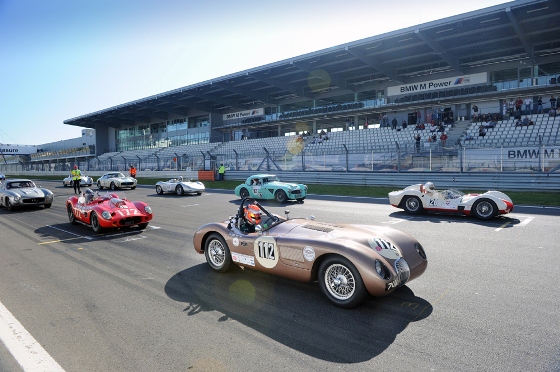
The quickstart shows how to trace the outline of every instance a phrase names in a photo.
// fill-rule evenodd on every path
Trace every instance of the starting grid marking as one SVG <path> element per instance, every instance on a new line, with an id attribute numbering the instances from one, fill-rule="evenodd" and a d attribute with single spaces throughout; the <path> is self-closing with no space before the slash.
<path id="1" fill-rule="evenodd" d="M 46 227 L 52 228 L 75 236 L 76 237 L 65 239 L 58 239 L 50 241 L 37 243 L 40 245 L 44 245 L 63 242 L 80 239 L 95 240 L 105 239 L 110 238 L 117 237 L 134 233 L 137 233 L 137 231 L 130 231 L 122 232 L 114 234 L 102 234 L 94 236 L 85 236 L 73 233 L 69 231 L 58 228 L 53 226 L 47 225 Z M 122 240 L 114 240 L 117 242 L 123 242 L 144 239 L 148 237 L 143 235 L 141 237 L 133 238 L 129 238 Z M 153 226 L 149 225 L 148 228 L 152 230 L 162 229 L 161 227 Z"/>
<path id="2" fill-rule="evenodd" d="M 0 303 L 0 340 L 11 354 L 24 371 L 51 371 L 55 372 L 64 370 L 33 337 L 2 303 Z"/>
<path id="3" fill-rule="evenodd" d="M 512 225 L 510 226 L 513 227 L 523 227 L 529 224 L 535 217 L 520 216 L 517 218 L 521 218 L 526 217 L 523 221 L 518 224 Z M 512 222 L 510 221 L 508 222 L 507 222 L 502 225 L 494 230 L 495 231 L 499 231 L 509 226 Z"/>
<path id="4" fill-rule="evenodd" d="M 513 221 L 506 222 L 494 230 L 496 232 L 501 230 L 507 227 L 511 228 L 514 227 L 523 227 L 528 225 L 536 217 L 520 215 L 522 216 L 516 216 L 514 217 L 520 220 L 524 218 L 520 223 L 512 225 Z M 380 222 L 383 224 L 394 225 L 402 222 L 406 222 L 412 220 L 417 217 L 413 217 L 403 218 L 392 218 L 392 220 Z M 438 219 L 442 222 L 447 222 L 451 223 L 454 221 L 442 219 Z M 437 217 L 432 218 L 437 219 Z M 426 218 L 425 216 L 422 218 Z"/>

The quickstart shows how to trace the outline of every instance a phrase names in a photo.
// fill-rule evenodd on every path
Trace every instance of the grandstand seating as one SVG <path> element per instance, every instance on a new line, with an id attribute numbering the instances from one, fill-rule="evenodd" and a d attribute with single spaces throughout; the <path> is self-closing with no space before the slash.
<path id="1" fill-rule="evenodd" d="M 473 136 L 473 140 L 461 140 L 461 145 L 469 147 L 485 147 L 508 146 L 532 146 L 541 144 L 554 144 L 560 142 L 560 117 L 550 117 L 546 114 L 531 115 L 530 119 L 535 123 L 531 126 L 515 126 L 516 119 L 512 118 L 498 122 L 495 128 L 488 128 L 484 137 L 479 136 L 479 128 L 481 123 L 477 122 L 471 123 L 466 132 Z"/>

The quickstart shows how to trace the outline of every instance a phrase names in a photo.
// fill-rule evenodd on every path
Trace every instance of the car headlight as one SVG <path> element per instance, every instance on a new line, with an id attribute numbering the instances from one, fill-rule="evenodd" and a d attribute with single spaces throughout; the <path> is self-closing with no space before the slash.
<path id="1" fill-rule="evenodd" d="M 384 279 L 388 279 L 388 273 L 385 267 L 381 261 L 379 260 L 375 260 L 375 269 L 379 276 Z"/>
<path id="2" fill-rule="evenodd" d="M 308 189 L 308 188 L 305 184 L 304 188 L 306 192 Z"/>
<path id="3" fill-rule="evenodd" d="M 427 257 L 423 248 L 421 244 L 417 242 L 417 243 L 414 244 L 414 246 L 419 255 L 425 260 L 427 259 Z"/>
<path id="4" fill-rule="evenodd" d="M 147 206 L 145 206 L 144 209 L 146 213 L 151 214 L 152 214 L 152 210 L 151 207 Z"/>
<path id="5" fill-rule="evenodd" d="M 15 195 L 14 197 L 14 201 L 18 202 L 21 198 L 21 196 L 19 195 Z"/>
<path id="6" fill-rule="evenodd" d="M 102 217 L 107 220 L 110 220 L 111 218 L 111 214 L 107 211 L 103 211 L 102 213 Z"/>

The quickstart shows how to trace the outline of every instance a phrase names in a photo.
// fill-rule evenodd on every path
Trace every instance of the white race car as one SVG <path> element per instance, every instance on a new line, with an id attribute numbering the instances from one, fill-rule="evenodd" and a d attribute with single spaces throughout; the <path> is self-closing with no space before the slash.
<path id="1" fill-rule="evenodd" d="M 514 207 L 512 200 L 504 193 L 497 191 L 488 191 L 482 194 L 465 194 L 455 189 L 440 190 L 436 190 L 432 182 L 428 182 L 425 184 L 416 184 L 408 187 L 402 190 L 393 191 L 388 194 L 390 203 L 394 207 L 403 209 L 410 214 L 418 214 L 424 211 L 428 212 L 451 213 L 460 213 L 468 216 L 472 214 L 476 217 L 483 220 L 488 220 L 500 215 L 510 213 Z"/>
<path id="2" fill-rule="evenodd" d="M 88 186 L 92 186 L 93 182 L 93 178 L 83 175 L 81 176 L 80 185 L 81 187 Z M 73 186 L 72 183 L 72 181 L 73 177 L 71 175 L 63 179 L 63 185 L 64 187 L 71 186 L 69 187 Z"/>
<path id="3" fill-rule="evenodd" d="M 171 179 L 167 181 L 160 181 L 156 183 L 156 191 L 158 194 L 162 194 L 165 192 L 170 192 L 174 193 L 178 195 L 189 194 L 194 194 L 201 195 L 205 190 L 205 185 L 198 181 L 188 181 L 184 180 L 182 176 L 181 176 L 176 179 Z"/>
<path id="4" fill-rule="evenodd" d="M 111 172 L 105 174 L 97 180 L 97 186 L 99 189 L 108 188 L 114 190 L 120 188 L 129 188 L 132 190 L 136 188 L 137 184 L 137 180 L 131 177 L 126 176 L 119 172 Z"/>

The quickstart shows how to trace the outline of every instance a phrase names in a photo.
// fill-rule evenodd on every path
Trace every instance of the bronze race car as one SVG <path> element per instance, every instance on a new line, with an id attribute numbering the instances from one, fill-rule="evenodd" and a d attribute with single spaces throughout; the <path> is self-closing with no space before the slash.
<path id="1" fill-rule="evenodd" d="M 288 218 L 288 211 L 285 218 L 268 212 L 265 208 L 252 198 L 244 198 L 236 214 L 223 222 L 209 223 L 199 228 L 194 235 L 194 247 L 197 252 L 205 255 L 208 264 L 216 272 L 226 272 L 233 264 L 300 281 L 318 281 L 323 294 L 338 307 L 350 308 L 360 304 L 368 293 L 374 296 L 385 296 L 422 274 L 427 268 L 427 259 L 422 245 L 413 237 L 392 228 L 367 225 L 322 223 L 310 218 Z"/>

